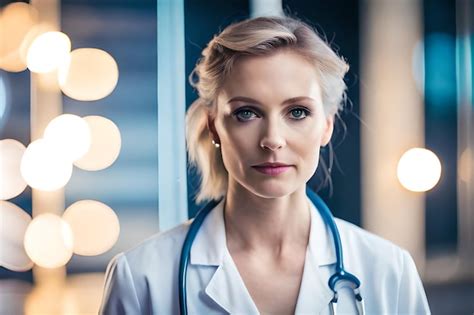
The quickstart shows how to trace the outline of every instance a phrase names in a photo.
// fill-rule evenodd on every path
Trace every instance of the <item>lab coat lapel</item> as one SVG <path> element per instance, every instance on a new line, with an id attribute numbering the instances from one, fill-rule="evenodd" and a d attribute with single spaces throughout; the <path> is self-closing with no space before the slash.
<path id="1" fill-rule="evenodd" d="M 225 229 L 223 213 L 225 198 L 211 211 L 203 223 L 198 233 L 191 249 L 191 254 L 190 261 L 191 265 L 212 266 L 216 266 L 216 270 L 204 290 L 207 296 L 229 313 L 236 314 L 258 314 L 258 311 L 247 289 L 244 284 L 236 266 L 227 250 Z"/>
<path id="2" fill-rule="evenodd" d="M 320 314 L 323 310 L 327 309 L 333 296 L 333 292 L 328 285 L 328 280 L 326 266 L 336 262 L 334 251 L 332 247 L 333 241 L 328 229 L 318 211 L 310 200 L 308 199 L 310 205 L 311 217 L 311 222 L 309 242 L 306 255 L 303 275 L 296 307 L 295 314 Z"/>
<path id="3" fill-rule="evenodd" d="M 223 263 L 218 268 L 205 290 L 206 294 L 219 305 L 224 309 L 231 314 L 259 314 L 258 310 L 242 280 L 236 266 L 231 258 L 230 254 L 227 254 L 224 259 Z"/>

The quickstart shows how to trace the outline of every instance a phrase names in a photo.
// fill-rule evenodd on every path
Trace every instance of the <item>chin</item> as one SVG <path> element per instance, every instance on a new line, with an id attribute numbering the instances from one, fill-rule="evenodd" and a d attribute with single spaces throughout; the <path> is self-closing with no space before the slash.
<path id="1" fill-rule="evenodd" d="M 286 196 L 294 192 L 296 189 L 294 185 L 290 185 L 286 182 L 284 183 L 263 183 L 253 186 L 252 184 L 250 191 L 252 191 L 254 194 L 263 198 L 278 198 Z"/>

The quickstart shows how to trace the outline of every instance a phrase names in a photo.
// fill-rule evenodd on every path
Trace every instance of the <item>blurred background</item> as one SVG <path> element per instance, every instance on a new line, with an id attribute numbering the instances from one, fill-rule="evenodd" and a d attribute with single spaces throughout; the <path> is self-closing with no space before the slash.
<path id="1" fill-rule="evenodd" d="M 231 23 L 253 16 L 288 13 L 312 25 L 351 66 L 346 78 L 348 101 L 332 141 L 335 157 L 330 185 L 321 185 L 323 175 L 319 170 L 309 183 L 325 199 L 335 215 L 392 241 L 410 251 L 422 277 L 433 314 L 472 314 L 474 310 L 474 123 L 472 93 L 474 6 L 471 0 L 335 0 L 331 1 L 275 0 L 184 1 L 180 0 L 34 0 L 26 2 L 0 1 L 0 314 L 96 314 L 101 300 L 106 266 L 112 257 L 160 231 L 184 221 L 201 207 L 192 200 L 200 181 L 195 172 L 187 167 L 184 140 L 184 112 L 198 95 L 186 81 L 202 50 L 215 33 Z M 323 152 L 322 158 L 329 162 L 329 152 Z"/>

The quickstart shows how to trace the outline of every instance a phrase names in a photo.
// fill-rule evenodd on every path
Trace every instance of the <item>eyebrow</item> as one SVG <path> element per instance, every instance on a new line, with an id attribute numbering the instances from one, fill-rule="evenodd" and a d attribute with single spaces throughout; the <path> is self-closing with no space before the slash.
<path id="1" fill-rule="evenodd" d="M 248 97 L 238 96 L 230 99 L 227 103 L 237 102 L 238 101 L 255 103 L 260 105 L 262 104 L 258 101 Z M 299 97 L 294 97 L 286 100 L 281 104 L 283 105 L 294 102 L 306 100 L 315 101 L 313 98 L 305 96 L 297 96 Z"/>

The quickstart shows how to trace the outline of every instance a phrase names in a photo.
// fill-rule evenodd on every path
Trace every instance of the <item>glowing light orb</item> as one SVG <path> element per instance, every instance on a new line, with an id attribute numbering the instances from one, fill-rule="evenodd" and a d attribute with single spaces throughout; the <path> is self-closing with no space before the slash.
<path id="1" fill-rule="evenodd" d="M 30 71 L 38 73 L 47 73 L 55 70 L 69 58 L 69 54 L 71 47 L 71 42 L 66 34 L 60 32 L 50 31 L 42 34 L 35 38 L 31 44 L 27 52 L 27 66 Z"/>
<path id="2" fill-rule="evenodd" d="M 114 89 L 118 81 L 118 77 L 119 73 L 117 64 L 112 56 L 103 50 L 92 48 L 82 48 L 74 50 L 70 54 L 69 61 L 61 65 L 58 72 L 58 78 L 59 84 L 63 93 L 72 98 L 83 101 L 91 101 L 103 98 L 110 94 Z"/>
<path id="3" fill-rule="evenodd" d="M 399 161 L 397 171 L 398 178 L 401 184 L 408 190 L 416 192 L 423 192 L 432 189 L 439 181 L 441 174 L 441 164 L 437 156 L 431 151 L 421 148 L 413 148 L 403 154 Z"/>
<path id="4" fill-rule="evenodd" d="M 88 124 L 91 132 L 91 143 L 89 151 L 80 159 L 74 162 L 74 165 L 84 170 L 93 171 L 104 169 L 110 166 L 117 158 L 120 152 L 121 146 L 121 139 L 120 132 L 117 126 L 110 120 L 101 116 L 87 116 L 83 118 Z"/>
<path id="5" fill-rule="evenodd" d="M 4 201 L 0 201 L 0 266 L 2 266 L 13 271 L 27 271 L 33 267 L 33 263 L 26 253 L 23 245 L 25 232 L 31 221 L 31 217 L 21 208 L 10 202 Z"/>
<path id="6" fill-rule="evenodd" d="M 55 29 L 54 25 L 46 22 L 40 22 L 31 27 L 31 28 L 28 32 L 24 38 L 20 47 L 20 53 L 21 59 L 25 65 L 26 68 L 27 62 L 27 57 L 28 51 L 31 45 L 36 38 L 42 34 L 49 32 L 55 31 Z"/>
<path id="7" fill-rule="evenodd" d="M 64 265 L 71 259 L 73 252 L 74 240 L 72 230 L 68 223 L 58 216 L 50 213 L 45 213 L 34 218 L 29 225 L 26 231 L 24 241 L 24 245 L 26 252 L 33 262 L 42 267 L 49 268 L 56 268 Z"/>
<path id="8" fill-rule="evenodd" d="M 65 158 L 61 150 L 44 139 L 40 139 L 31 143 L 26 149 L 22 159 L 20 168 L 22 176 L 28 185 L 36 189 L 47 191 L 54 191 L 66 185 L 72 174 L 72 165 L 71 161 Z"/>
<path id="9" fill-rule="evenodd" d="M 0 67 L 7 71 L 14 72 L 19 72 L 26 69 L 26 63 L 21 59 L 20 49 L 26 36 L 38 20 L 38 15 L 35 9 L 29 4 L 21 2 L 15 2 L 6 6 L 0 16 Z"/>
<path id="10" fill-rule="evenodd" d="M 97 201 L 91 200 L 83 200 L 75 203 L 67 208 L 63 215 L 63 219 L 71 226 L 74 236 L 74 253 L 81 255 L 90 256 L 102 254 L 111 248 L 116 242 L 119 235 L 120 227 L 118 217 L 112 209 L 106 205 Z"/>
<path id="11" fill-rule="evenodd" d="M 1 178 L 0 183 L 0 200 L 5 200 L 13 198 L 17 196 L 23 192 L 27 185 L 20 172 L 20 168 L 22 157 L 26 149 L 24 145 L 18 141 L 11 139 L 0 140 L 0 174 Z"/>
<path id="12" fill-rule="evenodd" d="M 89 126 L 87 122 L 79 116 L 68 114 L 64 114 L 59 116 L 58 116 L 51 121 L 46 128 L 44 134 L 44 139 L 56 147 L 61 149 L 65 157 L 72 162 L 80 158 L 86 154 L 90 147 L 91 141 L 91 134 Z"/>

